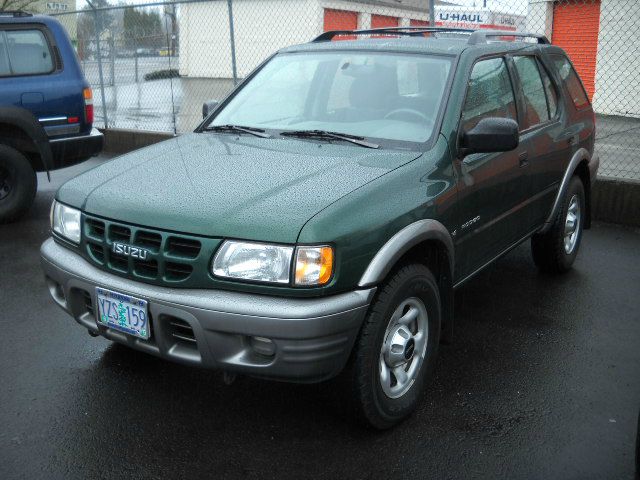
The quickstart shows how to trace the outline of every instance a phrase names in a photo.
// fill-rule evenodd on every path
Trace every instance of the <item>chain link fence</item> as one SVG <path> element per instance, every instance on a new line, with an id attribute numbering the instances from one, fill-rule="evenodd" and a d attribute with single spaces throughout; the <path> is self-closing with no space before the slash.
<path id="1" fill-rule="evenodd" d="M 202 102 L 222 99 L 260 63 L 279 48 L 308 41 L 326 30 L 429 25 L 431 21 L 437 25 L 470 28 L 485 28 L 542 33 L 567 51 L 583 81 L 597 113 L 597 147 L 601 160 L 600 175 L 640 180 L 640 20 L 640 2 L 636 0 L 461 0 L 457 1 L 401 0 L 222 0 L 162 2 L 137 5 L 109 5 L 106 0 L 91 0 L 84 9 L 55 15 L 70 32 L 87 79 L 94 86 L 96 126 L 179 133 L 191 131 L 201 120 Z"/>

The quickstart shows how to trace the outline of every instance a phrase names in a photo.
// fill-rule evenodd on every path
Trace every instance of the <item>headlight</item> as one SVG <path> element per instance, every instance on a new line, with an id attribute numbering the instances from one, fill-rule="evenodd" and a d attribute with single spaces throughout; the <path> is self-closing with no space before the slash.
<path id="1" fill-rule="evenodd" d="M 297 248 L 296 254 L 295 281 L 296 285 L 306 286 L 323 285 L 329 281 L 333 272 L 333 262 L 334 258 L 332 246 L 320 246 L 314 247 L 302 246 Z"/>
<path id="2" fill-rule="evenodd" d="M 77 244 L 80 242 L 81 232 L 80 224 L 81 212 L 78 210 L 59 203 L 55 199 L 52 205 L 50 217 L 51 223 L 51 228 L 54 232 L 68 240 Z"/>
<path id="3" fill-rule="evenodd" d="M 225 241 L 218 251 L 214 258 L 212 271 L 215 276 L 227 278 L 287 284 L 290 280 L 291 261 L 294 247 L 247 242 L 231 241 Z"/>

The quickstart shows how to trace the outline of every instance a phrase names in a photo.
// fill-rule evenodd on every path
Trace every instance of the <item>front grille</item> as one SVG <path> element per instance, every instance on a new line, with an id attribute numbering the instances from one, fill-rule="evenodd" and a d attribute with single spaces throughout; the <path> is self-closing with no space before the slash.
<path id="1" fill-rule="evenodd" d="M 85 235 L 97 240 L 103 240 L 105 232 L 105 226 L 104 222 L 96 220 L 89 218 L 85 219 Z"/>
<path id="2" fill-rule="evenodd" d="M 148 261 L 136 260 L 134 263 L 134 273 L 138 276 L 146 278 L 153 279 L 158 276 L 158 262 L 155 260 Z"/>
<path id="3" fill-rule="evenodd" d="M 111 224 L 109 228 L 109 239 L 112 241 L 123 242 L 128 243 L 131 238 L 131 229 L 120 225 L 115 225 Z"/>
<path id="4" fill-rule="evenodd" d="M 159 234 L 146 231 L 138 231 L 135 240 L 135 244 L 141 246 L 150 250 L 154 252 L 154 253 L 158 253 L 162 242 L 162 238 Z"/>
<path id="5" fill-rule="evenodd" d="M 104 254 L 102 246 L 94 244 L 95 243 L 89 243 L 88 246 L 89 253 L 93 260 L 97 263 L 101 265 L 105 264 L 104 263 Z"/>
<path id="6" fill-rule="evenodd" d="M 196 269 L 197 265 L 208 265 L 208 260 L 219 243 L 220 239 L 201 238 L 130 225 L 86 215 L 83 215 L 83 228 L 82 245 L 83 255 L 95 265 L 119 275 L 129 276 L 150 283 L 184 286 L 202 286 L 210 280 L 207 268 Z M 125 252 L 114 250 L 114 243 L 120 244 L 129 250 Z M 143 252 L 134 252 L 131 247 L 142 248 Z"/>
<path id="7" fill-rule="evenodd" d="M 168 240 L 168 251 L 171 256 L 174 256 L 186 258 L 196 258 L 200 252 L 201 246 L 200 242 L 182 238 L 172 236 Z"/>

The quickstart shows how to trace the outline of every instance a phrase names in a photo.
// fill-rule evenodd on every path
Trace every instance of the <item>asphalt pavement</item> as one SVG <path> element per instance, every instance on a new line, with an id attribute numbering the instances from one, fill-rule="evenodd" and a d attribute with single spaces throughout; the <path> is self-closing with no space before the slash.
<path id="1" fill-rule="evenodd" d="M 640 406 L 640 231 L 599 223 L 586 233 L 574 270 L 560 278 L 538 274 L 530 259 L 528 245 L 521 246 L 462 287 L 456 294 L 456 338 L 452 345 L 442 346 L 434 378 L 418 411 L 398 428 L 382 433 L 362 429 L 349 418 L 346 401 L 334 383 L 304 386 L 242 378 L 227 387 L 218 373 L 176 365 L 90 336 L 50 300 L 39 265 L 39 245 L 48 235 L 48 212 L 54 189 L 65 179 L 101 161 L 97 159 L 66 171 L 54 172 L 52 185 L 42 177 L 34 208 L 23 221 L 0 228 L 0 478 L 56 479 L 119 478 L 278 478 L 589 479 L 633 479 L 636 420 Z"/>

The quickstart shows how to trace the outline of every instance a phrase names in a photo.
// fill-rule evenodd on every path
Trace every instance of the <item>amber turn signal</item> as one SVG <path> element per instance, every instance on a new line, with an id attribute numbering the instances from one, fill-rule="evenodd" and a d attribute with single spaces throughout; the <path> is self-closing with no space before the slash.
<path id="1" fill-rule="evenodd" d="M 296 253 L 295 284 L 302 286 L 312 286 L 323 285 L 329 282 L 332 276 L 333 272 L 334 255 L 333 248 L 329 246 L 302 246 L 297 248 Z"/>

